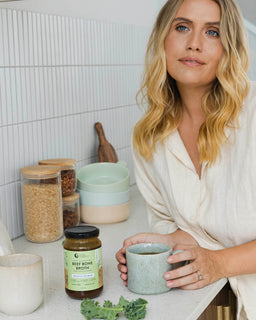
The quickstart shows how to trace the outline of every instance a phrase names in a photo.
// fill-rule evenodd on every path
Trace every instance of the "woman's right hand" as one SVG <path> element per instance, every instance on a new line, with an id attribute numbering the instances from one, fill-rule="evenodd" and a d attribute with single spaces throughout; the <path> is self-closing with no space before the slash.
<path id="1" fill-rule="evenodd" d="M 123 246 L 116 254 L 116 258 L 118 262 L 118 266 L 117 267 L 120 272 L 120 277 L 123 281 L 124 285 L 128 286 L 127 285 L 127 274 L 126 259 L 125 255 L 127 247 L 128 247 L 132 245 L 140 243 L 153 242 L 164 243 L 170 245 L 170 237 L 167 236 L 169 235 L 163 235 L 155 233 L 139 233 L 124 240 L 123 245 Z"/>

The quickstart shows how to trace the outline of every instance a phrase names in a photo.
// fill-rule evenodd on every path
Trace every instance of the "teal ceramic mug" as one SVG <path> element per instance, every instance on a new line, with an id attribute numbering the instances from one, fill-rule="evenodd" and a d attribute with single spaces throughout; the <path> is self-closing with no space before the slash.
<path id="1" fill-rule="evenodd" d="M 128 274 L 128 289 L 134 293 L 143 294 L 157 294 L 169 291 L 171 289 L 166 286 L 166 281 L 164 278 L 164 273 L 173 269 L 174 265 L 168 263 L 167 260 L 168 256 L 182 251 L 181 250 L 175 251 L 167 245 L 159 243 L 141 243 L 130 246 L 126 250 L 126 254 Z M 176 263 L 175 268 L 179 266 Z"/>

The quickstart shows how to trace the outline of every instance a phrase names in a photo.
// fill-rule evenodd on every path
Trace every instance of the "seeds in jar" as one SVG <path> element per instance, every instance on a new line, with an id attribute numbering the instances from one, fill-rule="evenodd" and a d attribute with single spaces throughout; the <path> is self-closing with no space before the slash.
<path id="1" fill-rule="evenodd" d="M 64 197 L 70 195 L 75 191 L 76 183 L 76 177 L 75 170 L 71 169 L 69 170 L 63 170 L 62 169 L 61 174 L 62 194 Z"/>
<path id="2" fill-rule="evenodd" d="M 36 242 L 48 242 L 53 241 L 61 237 L 63 232 L 63 221 L 61 201 L 61 192 L 60 185 L 52 184 L 33 184 L 24 184 L 22 190 L 23 188 L 23 200 L 24 216 L 25 230 L 26 238 L 31 241 Z"/>
<path id="3" fill-rule="evenodd" d="M 75 209 L 67 207 L 65 208 L 64 206 L 63 211 L 63 220 L 64 230 L 71 227 L 78 225 L 78 224 L 80 220 L 78 213 L 75 210 Z"/>

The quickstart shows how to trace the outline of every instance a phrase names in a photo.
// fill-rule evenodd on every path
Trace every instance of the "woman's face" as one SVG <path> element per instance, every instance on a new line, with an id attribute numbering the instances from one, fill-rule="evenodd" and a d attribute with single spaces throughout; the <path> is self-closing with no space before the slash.
<path id="1" fill-rule="evenodd" d="M 168 35 L 165 41 L 165 50 L 167 66 L 167 70 L 171 77 L 176 80 L 178 85 L 203 86 L 209 86 L 216 78 L 216 71 L 223 52 L 223 47 L 220 38 L 220 9 L 218 4 L 212 0 L 184 0 L 177 13 L 172 24 Z"/>

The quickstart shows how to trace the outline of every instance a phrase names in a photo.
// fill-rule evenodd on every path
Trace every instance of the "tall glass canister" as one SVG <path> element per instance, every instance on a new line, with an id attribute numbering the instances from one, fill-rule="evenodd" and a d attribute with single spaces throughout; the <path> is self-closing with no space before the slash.
<path id="1" fill-rule="evenodd" d="M 63 234 L 63 217 L 62 208 L 60 166 L 53 166 L 39 165 L 37 166 L 32 166 L 21 168 L 22 180 L 22 197 L 25 235 L 28 240 L 34 242 L 50 242 L 59 239 Z"/>

